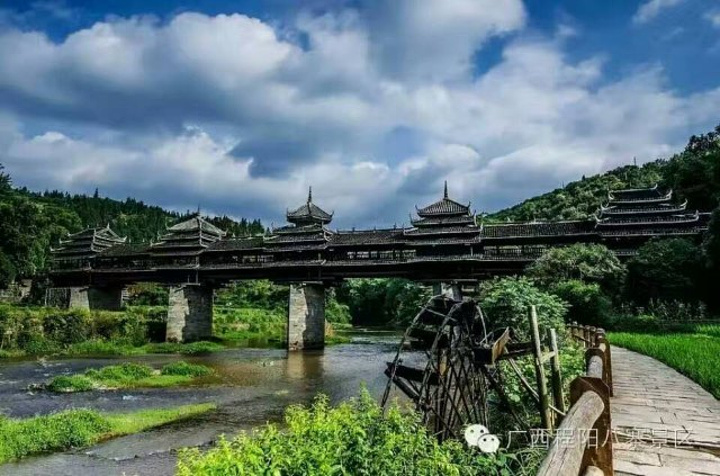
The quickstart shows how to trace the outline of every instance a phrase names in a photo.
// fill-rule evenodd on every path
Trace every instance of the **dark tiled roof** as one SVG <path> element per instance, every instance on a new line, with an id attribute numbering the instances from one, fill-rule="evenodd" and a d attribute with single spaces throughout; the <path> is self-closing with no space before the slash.
<path id="1" fill-rule="evenodd" d="M 148 243 L 124 243 L 112 247 L 102 252 L 99 256 L 102 257 L 129 256 L 139 255 L 148 253 L 150 246 Z"/>
<path id="2" fill-rule="evenodd" d="M 700 225 L 701 226 L 685 227 L 661 227 L 621 228 L 617 228 L 603 229 L 599 231 L 600 236 L 659 236 L 682 235 L 696 235 L 706 231 L 707 227 Z"/>
<path id="3" fill-rule="evenodd" d="M 382 230 L 339 231 L 332 236 L 328 244 L 330 246 L 341 246 L 369 244 L 382 244 L 403 241 L 402 237 L 403 229 L 384 229 Z"/>
<path id="4" fill-rule="evenodd" d="M 693 214 L 648 216 L 626 217 L 619 218 L 614 217 L 598 220 L 597 227 L 615 227 L 634 226 L 672 224 L 676 225 L 690 223 L 695 223 L 699 221 L 699 213 Z"/>
<path id="5" fill-rule="evenodd" d="M 191 218 L 186 220 L 185 220 L 170 227 L 167 231 L 172 234 L 187 232 L 197 232 L 199 231 L 205 234 L 220 237 L 225 236 L 226 232 L 213 225 L 198 215 Z"/>
<path id="6" fill-rule="evenodd" d="M 482 238 L 500 238 L 523 237 L 592 234 L 595 224 L 593 221 L 566 221 L 562 222 L 530 223 L 487 224 L 482 227 Z"/>
<path id="7" fill-rule="evenodd" d="M 628 215 L 641 215 L 664 214 L 681 213 L 686 210 L 687 201 L 678 205 L 668 203 L 652 204 L 645 206 L 638 206 L 638 204 L 634 204 L 625 206 L 615 206 L 601 207 L 600 212 L 599 210 L 601 216 L 606 216 L 619 215 L 623 216 Z"/>
<path id="8" fill-rule="evenodd" d="M 648 188 L 626 189 L 612 190 L 608 193 L 613 197 L 620 200 L 632 200 L 655 199 L 665 196 L 665 193 L 663 193 L 659 190 L 657 184 L 653 187 Z"/>
<path id="9" fill-rule="evenodd" d="M 328 222 L 332 219 L 332 215 L 326 212 L 311 202 L 309 202 L 292 211 L 287 211 L 287 219 L 312 218 L 316 218 L 322 221 L 326 221 Z"/>
<path id="10" fill-rule="evenodd" d="M 416 227 L 435 226 L 466 224 L 475 224 L 475 218 L 470 215 L 462 215 L 458 216 L 440 216 L 423 218 L 411 221 L 412 225 Z"/>
<path id="11" fill-rule="evenodd" d="M 75 258 L 85 257 L 90 259 L 97 254 L 115 246 L 125 243 L 126 239 L 120 237 L 108 227 L 102 228 L 90 228 L 74 234 L 69 235 L 66 240 L 60 240 L 60 246 L 52 251 L 53 259 L 56 260 L 71 256 Z"/>
<path id="12" fill-rule="evenodd" d="M 469 205 L 464 205 L 446 197 L 424 208 L 416 209 L 417 213 L 420 217 L 425 217 L 441 215 L 469 215 Z"/>
<path id="13" fill-rule="evenodd" d="M 416 228 L 404 231 L 405 236 L 432 236 L 439 235 L 462 234 L 476 234 L 480 232 L 480 228 L 476 226 L 444 226 L 446 227 Z"/>
<path id="14" fill-rule="evenodd" d="M 312 224 L 299 226 L 297 225 L 289 225 L 278 228 L 272 229 L 272 234 L 304 234 L 311 233 L 328 232 L 332 232 L 321 224 L 317 223 Z"/>
<path id="15" fill-rule="evenodd" d="M 210 244 L 207 249 L 208 252 L 219 251 L 228 251 L 252 249 L 263 248 L 263 236 L 256 236 L 258 237 L 225 239 Z"/>

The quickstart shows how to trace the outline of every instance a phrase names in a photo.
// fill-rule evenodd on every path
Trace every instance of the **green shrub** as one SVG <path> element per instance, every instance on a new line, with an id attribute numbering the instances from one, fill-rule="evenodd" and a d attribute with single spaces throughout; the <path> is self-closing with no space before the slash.
<path id="1" fill-rule="evenodd" d="M 490 281 L 484 283 L 481 290 L 482 297 L 481 305 L 491 330 L 507 327 L 511 327 L 519 340 L 530 340 L 530 328 L 528 314 L 531 305 L 535 305 L 538 313 L 538 322 L 542 336 L 550 328 L 555 328 L 559 336 L 563 335 L 564 325 L 564 318 L 567 312 L 567 304 L 558 297 L 540 290 L 529 280 L 525 278 L 503 278 Z"/>
<path id="2" fill-rule="evenodd" d="M 604 293 L 614 296 L 621 290 L 627 271 L 625 267 L 618 259 L 615 254 L 604 245 L 579 243 L 567 246 L 555 247 L 548 250 L 528 268 L 527 275 L 546 289 L 551 289 L 559 281 L 575 280 L 599 285 Z"/>
<path id="3" fill-rule="evenodd" d="M 142 379 L 153 375 L 153 369 L 147 365 L 132 363 L 124 363 L 119 365 L 106 366 L 100 369 L 91 369 L 85 372 L 86 376 L 94 380 L 105 381 L 111 381 L 124 382 Z"/>
<path id="4" fill-rule="evenodd" d="M 285 421 L 288 427 L 281 431 L 276 425 L 267 425 L 248 435 L 243 433 L 232 441 L 221 439 L 217 446 L 204 453 L 197 449 L 181 450 L 176 474 L 182 476 L 223 475 L 340 475 L 344 474 L 383 475 L 446 475 L 511 474 L 525 463 L 529 475 L 534 470 L 533 465 L 501 450 L 498 455 L 488 456 L 455 441 L 440 444 L 420 423 L 416 415 L 402 412 L 398 407 L 390 408 L 384 415 L 382 410 L 366 391 L 358 398 L 330 408 L 327 397 L 318 396 L 311 407 L 291 406 L 286 411 Z"/>
<path id="5" fill-rule="evenodd" d="M 54 310 L 43 317 L 43 329 L 46 338 L 60 345 L 67 345 L 84 341 L 89 338 L 91 333 L 90 320 L 90 314 L 87 310 L 71 309 L 66 311 Z"/>
<path id="6" fill-rule="evenodd" d="M 70 376 L 58 376 L 53 378 L 47 386 L 48 390 L 59 393 L 78 392 L 91 391 L 94 387 L 92 380 L 86 376 L 82 375 L 74 375 Z"/>
<path id="7" fill-rule="evenodd" d="M 603 292 L 599 284 L 595 283 L 589 284 L 579 280 L 568 280 L 557 283 L 550 288 L 552 293 L 564 300 L 569 304 L 567 320 L 577 322 L 581 324 L 602 327 L 606 327 L 610 324 L 613 313 L 613 308 L 611 299 Z"/>
<path id="8" fill-rule="evenodd" d="M 203 376 L 212 373 L 212 369 L 202 365 L 190 364 L 184 361 L 181 361 L 166 365 L 162 368 L 161 373 L 163 375 L 171 375 L 195 377 Z"/>

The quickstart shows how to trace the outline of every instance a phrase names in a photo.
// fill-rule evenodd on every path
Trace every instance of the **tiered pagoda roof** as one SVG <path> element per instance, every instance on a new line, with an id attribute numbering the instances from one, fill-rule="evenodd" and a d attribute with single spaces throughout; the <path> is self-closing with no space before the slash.
<path id="1" fill-rule="evenodd" d="M 333 214 L 325 211 L 312 202 L 312 190 L 310 186 L 308 194 L 307 202 L 298 208 L 286 213 L 287 221 L 291 224 L 278 228 L 272 228 L 270 237 L 265 240 L 265 244 L 272 248 L 274 252 L 311 250 L 321 249 L 328 241 L 333 232 L 325 226 L 331 222 Z"/>
<path id="2" fill-rule="evenodd" d="M 475 214 L 470 212 L 470 204 L 464 205 L 449 198 L 447 181 L 445 181 L 443 198 L 423 208 L 416 208 L 417 218 L 411 220 L 413 228 L 404 231 L 403 235 L 409 238 L 430 239 L 439 239 L 439 242 L 450 240 L 455 242 L 461 235 L 464 240 L 473 239 L 473 235 L 478 235 L 480 230 L 476 223 Z"/>
<path id="3" fill-rule="evenodd" d="M 649 188 L 641 188 L 610 191 L 608 195 L 608 203 L 601 206 L 596 215 L 596 227 L 600 234 L 606 236 L 636 236 L 672 234 L 695 234 L 703 225 L 699 211 L 687 211 L 687 202 L 679 204 L 672 202 L 672 190 L 662 191 L 656 186 Z"/>
<path id="4" fill-rule="evenodd" d="M 161 237 L 159 241 L 151 246 L 150 250 L 153 256 L 175 256 L 180 257 L 189 256 L 196 256 L 204 250 L 211 244 L 221 240 L 227 233 L 207 221 L 198 214 L 167 229 L 167 233 Z"/>
<path id="5" fill-rule="evenodd" d="M 107 226 L 103 228 L 89 228 L 74 234 L 68 235 L 67 239 L 60 240 L 60 247 L 52 249 L 53 262 L 60 264 L 65 262 L 89 260 L 93 258 L 100 253 L 116 245 L 121 244 L 126 242 L 126 238 L 122 238 Z"/>
<path id="6" fill-rule="evenodd" d="M 328 224 L 332 221 L 333 213 L 328 213 L 316 205 L 312 201 L 312 186 L 309 189 L 307 202 L 298 208 L 291 211 L 287 211 L 286 216 L 288 222 L 300 226 L 315 224 Z"/>

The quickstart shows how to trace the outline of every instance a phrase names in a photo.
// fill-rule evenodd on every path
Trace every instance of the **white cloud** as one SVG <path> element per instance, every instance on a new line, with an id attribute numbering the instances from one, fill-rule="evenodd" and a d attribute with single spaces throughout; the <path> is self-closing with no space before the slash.
<path id="1" fill-rule="evenodd" d="M 714 9 L 705 13 L 704 18 L 710 22 L 714 27 L 719 28 L 720 28 L 720 9 Z"/>
<path id="2" fill-rule="evenodd" d="M 639 7 L 633 18 L 633 23 L 640 24 L 646 23 L 657 17 L 662 11 L 678 5 L 686 0 L 648 0 Z"/>
<path id="3" fill-rule="evenodd" d="M 180 14 L 163 23 L 153 18 L 122 18 L 100 22 L 56 44 L 40 32 L 7 30 L 0 34 L 0 105 L 7 113 L 0 118 L 0 155 L 17 183 L 39 189 L 54 188 L 90 192 L 96 187 L 115 197 L 133 196 L 179 210 L 192 209 L 199 203 L 208 211 L 280 221 L 286 207 L 301 203 L 310 184 L 319 203 L 335 211 L 338 226 L 402 223 L 414 206 L 438 198 L 444 178 L 450 180 L 452 194 L 482 210 L 492 210 L 570 181 L 632 160 L 649 161 L 678 148 L 690 134 L 711 127 L 720 104 L 720 88 L 683 96 L 668 87 L 661 67 L 639 70 L 609 82 L 603 77 L 604 61 L 596 56 L 577 61 L 566 56 L 567 37 L 578 32 L 559 29 L 553 39 L 519 34 L 506 42 L 500 61 L 476 77 L 471 69 L 471 58 L 488 38 L 522 29 L 526 13 L 519 2 L 423 1 L 414 10 L 404 1 L 375 3 L 365 11 L 344 10 L 317 16 L 301 14 L 295 24 L 278 27 L 243 15 Z"/>

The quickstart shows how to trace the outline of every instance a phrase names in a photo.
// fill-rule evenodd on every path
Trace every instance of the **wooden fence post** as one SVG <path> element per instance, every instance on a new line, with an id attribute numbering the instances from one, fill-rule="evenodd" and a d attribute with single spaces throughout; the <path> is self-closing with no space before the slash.
<path id="1" fill-rule="evenodd" d="M 612 360 L 612 354 L 610 344 L 607 340 L 604 329 L 600 328 L 597 331 L 597 345 L 600 346 L 604 344 L 604 380 L 608 387 L 610 397 L 614 396 L 613 385 Z"/>
<path id="2" fill-rule="evenodd" d="M 557 339 L 557 335 L 555 329 L 549 329 L 550 350 L 553 354 L 551 361 L 551 379 L 555 408 L 562 413 L 566 412 L 563 390 L 561 368 Z M 561 421 L 562 415 L 557 414 L 556 417 L 556 422 Z"/>
<path id="3" fill-rule="evenodd" d="M 550 411 L 549 398 L 542 359 L 542 348 L 539 331 L 536 307 L 533 304 L 530 308 L 529 317 L 534 354 L 534 359 L 536 378 L 538 389 L 539 411 L 540 411 L 542 427 L 552 431 L 552 423 Z"/>

